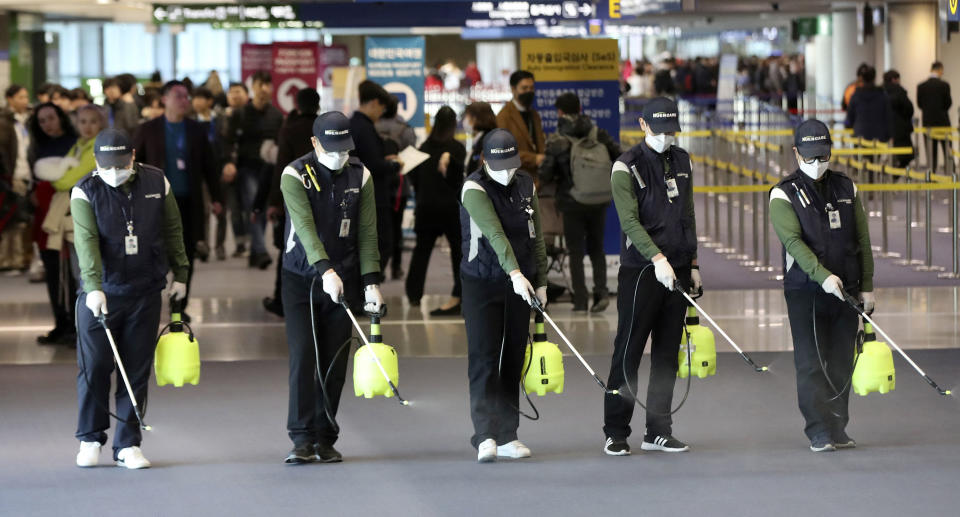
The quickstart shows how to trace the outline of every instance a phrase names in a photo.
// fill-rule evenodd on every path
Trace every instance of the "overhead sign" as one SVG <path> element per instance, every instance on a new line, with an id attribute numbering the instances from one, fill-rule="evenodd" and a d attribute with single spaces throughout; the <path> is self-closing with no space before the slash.
<path id="1" fill-rule="evenodd" d="M 597 17 L 607 19 L 617 20 L 634 18 L 644 15 L 675 12 L 683 11 L 682 0 L 599 0 L 597 3 Z"/>
<path id="2" fill-rule="evenodd" d="M 366 72 L 367 78 L 381 85 L 398 99 L 398 114 L 414 127 L 424 127 L 424 82 L 425 40 L 423 36 L 411 37 L 368 37 L 366 39 Z"/>
<path id="3" fill-rule="evenodd" d="M 155 4 L 152 11 L 153 23 L 158 24 L 174 24 L 197 23 L 210 24 L 217 28 L 266 28 L 273 27 L 286 28 L 323 26 L 314 21 L 303 21 L 300 17 L 299 6 L 294 4 L 193 4 L 177 5 Z"/>
<path id="4" fill-rule="evenodd" d="M 243 43 L 241 46 L 241 80 L 247 86 L 248 91 L 252 89 L 252 77 L 256 72 L 261 71 L 272 72 L 272 46 L 268 44 L 257 44 Z"/>

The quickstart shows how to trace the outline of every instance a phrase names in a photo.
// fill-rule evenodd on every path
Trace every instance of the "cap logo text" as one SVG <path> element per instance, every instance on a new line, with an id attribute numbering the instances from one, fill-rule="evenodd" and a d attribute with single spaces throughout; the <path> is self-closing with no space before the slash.
<path id="1" fill-rule="evenodd" d="M 801 138 L 801 142 L 819 141 L 828 139 L 828 135 L 821 135 L 819 136 L 805 136 Z"/>
<path id="2" fill-rule="evenodd" d="M 490 150 L 491 155 L 492 154 L 503 154 L 517 151 L 515 147 L 511 147 L 509 148 L 495 148 Z"/>
<path id="3" fill-rule="evenodd" d="M 349 129 L 337 130 L 336 130 L 329 129 L 324 131 L 324 135 L 337 136 L 345 135 L 349 134 Z"/>
<path id="4" fill-rule="evenodd" d="M 676 113 L 661 112 L 657 112 L 652 114 L 651 118 L 675 118 L 679 115 Z"/>
<path id="5" fill-rule="evenodd" d="M 115 146 L 103 145 L 105 146 L 100 146 L 98 150 L 102 152 L 103 151 L 126 151 L 128 147 L 124 146 Z"/>

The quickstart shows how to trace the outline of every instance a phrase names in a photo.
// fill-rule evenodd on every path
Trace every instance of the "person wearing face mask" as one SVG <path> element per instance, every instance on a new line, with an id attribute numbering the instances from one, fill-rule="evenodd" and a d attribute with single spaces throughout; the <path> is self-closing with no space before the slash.
<path id="1" fill-rule="evenodd" d="M 612 195 L 622 230 L 617 296 L 618 323 L 610 372 L 607 385 L 623 393 L 638 393 L 637 372 L 648 337 L 652 334 L 651 365 L 646 400 L 646 429 L 641 448 L 648 451 L 683 452 L 690 448 L 672 435 L 671 405 L 678 366 L 679 342 L 687 304 L 679 290 L 700 291 L 702 282 L 697 260 L 697 242 L 692 181 L 692 164 L 687 152 L 674 144 L 676 132 L 680 131 L 677 104 L 669 98 L 659 97 L 651 100 L 644 106 L 640 120 L 645 139 L 618 157 L 612 168 L 611 181 Z M 630 397 L 607 393 L 604 402 L 605 453 L 612 456 L 625 456 L 631 453 L 627 440 L 635 403 Z"/>
<path id="2" fill-rule="evenodd" d="M 486 134 L 497 127 L 496 117 L 489 103 L 479 101 L 470 104 L 465 108 L 462 119 L 462 124 L 464 131 L 469 137 L 472 145 L 465 169 L 467 171 L 477 171 L 482 165 L 483 138 Z"/>
<path id="3" fill-rule="evenodd" d="M 874 311 L 873 276 L 874 269 L 867 218 L 856 186 L 847 176 L 829 169 L 832 142 L 827 125 L 813 118 L 800 124 L 794 132 L 795 152 L 799 169 L 779 182 L 770 192 L 770 219 L 784 249 L 784 291 L 793 340 L 799 407 L 806 423 L 805 430 L 812 451 L 819 452 L 854 447 L 855 443 L 844 431 L 848 422 L 848 383 L 853 369 L 854 346 L 859 326 L 858 314 L 844 299 L 844 292 L 859 299 L 866 313 Z"/>
<path id="4" fill-rule="evenodd" d="M 71 198 L 75 245 L 82 283 L 82 293 L 77 301 L 78 362 L 81 370 L 77 378 L 79 418 L 76 436 L 81 442 L 76 462 L 79 467 L 96 467 L 109 425 L 109 396 L 114 359 L 99 318 L 104 317 L 111 330 L 137 401 L 145 405 L 161 310 L 161 298 L 168 270 L 172 269 L 174 281 L 169 293 L 174 301 L 185 298 L 188 265 L 178 207 L 169 182 L 160 169 L 134 161 L 134 147 L 124 131 L 107 128 L 96 137 L 93 151 L 97 169 L 85 177 L 72 189 Z M 140 451 L 141 435 L 134 409 L 125 389 L 116 391 L 116 414 L 119 418 L 113 445 L 113 456 L 119 466 L 131 469 L 147 468 L 151 464 Z"/>
<path id="5" fill-rule="evenodd" d="M 545 158 L 545 137 L 540 116 L 534 107 L 535 87 L 535 79 L 533 74 L 524 70 L 518 70 L 511 74 L 509 80 L 513 97 L 512 101 L 505 104 L 497 115 L 497 126 L 510 132 L 517 141 L 519 154 L 521 162 L 519 169 L 525 171 L 536 180 L 539 167 Z"/>
<path id="6" fill-rule="evenodd" d="M 317 117 L 313 124 L 312 151 L 291 162 L 282 172 L 280 187 L 287 215 L 286 221 L 281 294 L 290 356 L 288 434 L 294 445 L 285 463 L 340 462 L 343 457 L 334 447 L 339 431 L 327 417 L 335 417 L 346 375 L 347 353 L 336 353 L 352 334 L 352 326 L 341 300 L 357 311 L 362 307 L 368 313 L 383 313 L 384 301 L 379 288 L 380 277 L 375 190 L 370 171 L 348 153 L 355 148 L 349 121 L 341 112 L 328 112 Z M 323 376 L 318 382 L 317 369 Z"/>
<path id="7" fill-rule="evenodd" d="M 462 258 L 460 268 L 462 287 L 462 309 L 467 333 L 469 382 L 471 414 L 475 432 L 470 441 L 478 450 L 478 461 L 483 463 L 502 458 L 527 458 L 531 450 L 518 440 L 520 381 L 532 303 L 535 297 L 546 306 L 547 261 L 540 221 L 539 205 L 533 180 L 527 173 L 518 169 L 521 163 L 516 139 L 507 130 L 495 129 L 488 133 L 483 142 L 483 167 L 467 176 L 462 188 L 460 216 L 462 241 Z"/>

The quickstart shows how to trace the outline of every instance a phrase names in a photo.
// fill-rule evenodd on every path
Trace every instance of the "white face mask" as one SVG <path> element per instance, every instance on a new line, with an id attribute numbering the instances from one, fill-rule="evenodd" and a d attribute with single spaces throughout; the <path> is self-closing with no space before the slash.
<path id="1" fill-rule="evenodd" d="M 803 160 L 799 160 L 799 167 L 801 171 L 814 180 L 817 180 L 823 176 L 827 170 L 829 165 L 829 161 L 816 161 L 811 164 L 806 164 Z"/>
<path id="2" fill-rule="evenodd" d="M 645 137 L 646 144 L 653 150 L 658 153 L 662 153 L 675 143 L 675 137 L 667 134 L 652 134 L 648 132 Z"/>
<path id="3" fill-rule="evenodd" d="M 465 132 L 470 136 L 473 132 L 473 128 L 472 123 L 470 123 L 467 119 L 463 119 L 462 125 Z"/>
<path id="4" fill-rule="evenodd" d="M 500 184 L 505 186 L 508 185 L 513 178 L 517 170 L 516 168 L 499 171 L 495 171 L 490 169 L 489 165 L 485 163 L 484 166 L 488 175 L 495 181 Z"/>
<path id="5" fill-rule="evenodd" d="M 318 160 L 322 165 L 333 171 L 341 170 L 349 160 L 349 152 L 345 151 L 339 152 L 325 152 L 315 148 L 315 152 Z"/>
<path id="6" fill-rule="evenodd" d="M 115 188 L 125 183 L 133 174 L 133 170 L 129 168 L 120 169 L 114 168 L 109 169 L 98 169 L 98 174 L 101 179 L 110 186 Z"/>

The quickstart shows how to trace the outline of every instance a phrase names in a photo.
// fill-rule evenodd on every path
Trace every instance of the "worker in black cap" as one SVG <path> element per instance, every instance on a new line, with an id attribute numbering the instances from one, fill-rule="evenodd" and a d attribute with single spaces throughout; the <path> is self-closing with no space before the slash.
<path id="1" fill-rule="evenodd" d="M 97 169 L 82 179 L 72 190 L 71 203 L 76 248 L 81 275 L 83 293 L 77 300 L 90 310 L 77 310 L 79 376 L 77 380 L 79 419 L 76 436 L 81 442 L 76 465 L 83 467 L 97 466 L 101 446 L 106 443 L 106 431 L 109 427 L 109 394 L 115 359 L 100 320 L 102 316 L 112 332 L 136 399 L 145 405 L 161 310 L 161 292 L 165 286 L 168 270 L 173 269 L 172 300 L 185 298 L 188 266 L 179 211 L 169 183 L 160 169 L 137 162 L 131 141 L 122 130 L 105 129 L 94 140 L 94 153 Z M 114 458 L 119 466 L 134 469 L 150 467 L 150 463 L 140 451 L 141 435 L 134 409 L 126 389 L 116 391 L 116 415 L 120 418 L 114 440 Z"/>
<path id="2" fill-rule="evenodd" d="M 531 452 L 517 437 L 521 372 L 529 327 L 530 307 L 536 297 L 542 305 L 546 305 L 547 261 L 540 220 L 539 205 L 532 177 L 519 169 L 521 164 L 515 138 L 507 130 L 497 129 L 487 134 L 483 142 L 484 167 L 467 176 L 461 191 L 462 208 L 460 212 L 463 257 L 460 268 L 462 283 L 462 305 L 467 335 L 471 416 L 475 431 L 470 443 L 477 448 L 479 462 L 494 462 L 498 457 L 527 458 Z"/>
<path id="3" fill-rule="evenodd" d="M 613 390 L 619 390 L 620 394 L 605 394 L 604 414 L 605 454 L 623 457 L 631 452 L 627 439 L 631 433 L 630 423 L 638 390 L 637 371 L 648 338 L 652 332 L 651 369 L 646 398 L 646 430 L 641 448 L 650 451 L 683 452 L 690 448 L 672 435 L 671 405 L 678 365 L 679 343 L 687 304 L 679 290 L 700 291 L 702 282 L 697 262 L 697 243 L 692 180 L 692 163 L 687 152 L 674 144 L 679 127 L 677 103 L 665 97 L 657 97 L 643 107 L 640 123 L 645 139 L 621 155 L 613 165 L 611 180 L 612 194 L 622 230 L 617 296 L 618 324 L 608 385 Z"/>
<path id="4" fill-rule="evenodd" d="M 380 269 L 376 222 L 376 202 L 371 174 L 358 159 L 348 156 L 354 147 L 349 120 L 340 112 L 327 112 L 317 117 L 313 124 L 312 151 L 291 162 L 282 172 L 280 187 L 287 213 L 282 276 L 282 295 L 289 352 L 289 403 L 287 428 L 294 447 L 284 461 L 289 464 L 342 461 L 342 455 L 333 447 L 340 431 L 334 421 L 346 375 L 347 353 L 344 346 L 352 334 L 351 322 L 340 302 L 344 301 L 355 310 L 361 307 L 369 313 L 381 313 L 385 303 L 379 289 Z"/>
<path id="5" fill-rule="evenodd" d="M 875 305 L 873 290 L 873 261 L 867 220 L 856 185 L 847 176 L 829 169 L 832 142 L 827 125 L 811 118 L 797 127 L 794 137 L 798 170 L 780 181 L 770 192 L 770 219 L 784 247 L 784 291 L 793 339 L 799 406 L 806 423 L 805 432 L 815 453 L 855 447 L 855 442 L 847 435 L 849 387 L 853 368 L 854 347 L 859 325 L 858 312 L 845 301 L 845 293 L 858 298 L 865 312 L 872 313 Z"/>

